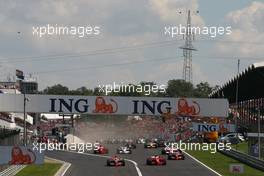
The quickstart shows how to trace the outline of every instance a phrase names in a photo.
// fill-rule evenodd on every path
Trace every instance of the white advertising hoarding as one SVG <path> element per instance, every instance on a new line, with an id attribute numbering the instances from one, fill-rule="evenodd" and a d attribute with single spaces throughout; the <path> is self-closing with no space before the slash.
<path id="1" fill-rule="evenodd" d="M 228 101 L 225 99 L 210 99 L 188 98 L 170 98 L 148 97 L 131 97 L 97 96 L 73 96 L 51 95 L 26 95 L 26 112 L 47 113 L 76 113 L 99 114 L 107 114 L 130 115 L 152 115 L 173 114 L 181 116 L 208 116 L 227 117 L 228 113 Z M 0 112 L 23 112 L 24 98 L 22 94 L 0 94 Z"/>
<path id="2" fill-rule="evenodd" d="M 213 131 L 220 132 L 235 132 L 236 129 L 234 124 L 229 124 L 223 123 L 217 124 L 201 123 L 192 123 L 193 129 L 193 131 L 202 132 L 215 132 Z"/>

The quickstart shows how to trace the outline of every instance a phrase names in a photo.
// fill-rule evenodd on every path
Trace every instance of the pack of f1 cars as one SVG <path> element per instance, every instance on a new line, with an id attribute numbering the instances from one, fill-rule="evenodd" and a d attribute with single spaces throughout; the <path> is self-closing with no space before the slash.
<path id="1" fill-rule="evenodd" d="M 185 158 L 184 154 L 183 153 L 179 148 L 176 152 L 170 153 L 168 155 L 168 160 L 184 160 Z"/>
<path id="2" fill-rule="evenodd" d="M 151 156 L 147 158 L 146 163 L 148 165 L 166 165 L 166 160 L 163 156 L 155 155 L 153 156 Z"/>
<path id="3" fill-rule="evenodd" d="M 124 146 L 122 146 L 117 149 L 117 154 L 132 154 L 132 149 L 130 147 Z"/>
<path id="4" fill-rule="evenodd" d="M 97 149 L 96 147 L 94 150 L 94 154 L 108 154 L 108 149 L 105 147 L 101 145 L 99 145 Z"/>
<path id="5" fill-rule="evenodd" d="M 125 160 L 119 157 L 115 156 L 112 157 L 107 159 L 107 166 L 125 166 Z"/>

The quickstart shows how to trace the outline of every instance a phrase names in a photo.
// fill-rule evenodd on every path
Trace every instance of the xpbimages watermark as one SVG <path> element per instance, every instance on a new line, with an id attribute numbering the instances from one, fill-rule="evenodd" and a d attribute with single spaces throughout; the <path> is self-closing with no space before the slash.
<path id="1" fill-rule="evenodd" d="M 187 150 L 192 151 L 208 151 L 213 154 L 215 154 L 219 149 L 220 151 L 227 150 L 231 150 L 231 143 L 185 143 L 181 141 L 177 142 L 179 143 L 165 143 L 165 150 L 167 150 L 171 151 L 179 149 L 183 151 Z"/>
<path id="2" fill-rule="evenodd" d="M 33 151 L 37 151 L 41 153 L 45 151 L 74 151 L 79 153 L 83 153 L 88 151 L 97 150 L 101 147 L 100 143 L 53 143 L 47 142 L 49 143 L 33 143 Z M 164 151 L 173 152 L 179 149 L 183 151 L 208 151 L 213 154 L 214 154 L 218 151 L 229 150 L 231 150 L 231 143 L 185 143 L 181 141 L 180 141 L 176 143 L 169 143 L 171 142 L 165 143 Z"/>
<path id="3" fill-rule="evenodd" d="M 176 37 L 178 35 L 184 35 L 188 34 L 195 35 L 207 35 L 213 38 L 218 37 L 216 36 L 228 35 L 232 34 L 232 27 L 230 26 L 225 27 L 221 26 L 206 26 L 202 27 L 196 26 L 185 26 L 180 24 L 179 26 L 165 26 L 164 29 L 164 33 L 166 36 L 170 36 L 172 38 Z"/>
<path id="4" fill-rule="evenodd" d="M 33 142 L 33 151 L 37 151 L 40 153 L 41 153 L 47 150 L 48 151 L 62 151 L 66 150 L 71 151 L 75 151 L 79 153 L 83 153 L 87 151 L 97 150 L 99 148 L 100 144 L 98 143 L 50 143 L 52 142 L 44 143 L 39 143 L 35 142 L 34 144 Z"/>
<path id="5" fill-rule="evenodd" d="M 56 25 L 46 24 L 48 25 L 40 26 L 33 26 L 32 29 L 32 34 L 35 36 L 41 37 L 50 36 L 56 35 L 57 36 L 67 35 L 76 36 L 80 38 L 87 37 L 93 35 L 99 35 L 101 31 L 99 26 L 66 26 L 60 25 L 54 24 Z"/>
<path id="6" fill-rule="evenodd" d="M 126 84 L 122 83 L 118 84 L 114 82 L 112 84 L 108 84 L 104 85 L 103 84 L 98 86 L 99 88 L 99 92 L 104 93 L 106 94 L 104 95 L 108 95 L 111 93 L 142 93 L 145 95 L 149 95 L 152 93 L 164 93 L 166 90 L 166 85 L 160 84 L 162 85 L 150 84 L 136 84 L 138 85 L 130 84 Z"/>

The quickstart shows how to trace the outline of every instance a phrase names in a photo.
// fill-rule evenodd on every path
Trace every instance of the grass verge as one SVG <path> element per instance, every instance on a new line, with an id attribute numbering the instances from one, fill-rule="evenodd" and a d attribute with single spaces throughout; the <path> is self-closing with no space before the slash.
<path id="1" fill-rule="evenodd" d="M 240 152 L 248 154 L 248 142 L 243 142 L 238 144 L 237 145 L 237 151 L 241 151 Z M 236 145 L 231 145 L 232 149 L 236 150 Z"/>
<path id="2" fill-rule="evenodd" d="M 224 176 L 263 176 L 264 174 L 264 172 L 261 171 L 253 168 L 244 164 L 244 173 L 242 174 L 233 174 L 229 172 L 229 165 L 232 164 L 237 163 L 242 164 L 242 163 L 238 161 L 224 155 L 218 152 L 214 154 L 213 154 L 208 151 L 185 151 L 187 152 L 194 157 L 211 168 L 219 173 Z"/>
<path id="3" fill-rule="evenodd" d="M 46 161 L 43 165 L 30 165 L 21 170 L 16 176 L 54 176 L 58 170 L 59 170 L 62 165 L 61 163 L 58 163 Z"/>

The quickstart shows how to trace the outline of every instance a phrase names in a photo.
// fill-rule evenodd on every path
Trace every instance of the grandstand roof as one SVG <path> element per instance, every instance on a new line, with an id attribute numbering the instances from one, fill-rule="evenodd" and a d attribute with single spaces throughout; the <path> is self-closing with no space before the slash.
<path id="1" fill-rule="evenodd" d="M 21 94 L 21 92 L 19 90 L 15 89 L 7 89 L 3 88 L 1 89 L 0 87 L 0 93 L 9 94 Z"/>
<path id="2" fill-rule="evenodd" d="M 43 116 L 47 118 L 48 120 L 63 119 L 63 116 L 60 114 L 51 114 L 49 113 L 45 114 L 47 113 L 42 113 L 41 116 Z M 66 119 L 70 119 L 70 116 L 69 116 L 65 114 L 64 118 Z M 74 114 L 74 119 L 77 115 Z"/>
<path id="3" fill-rule="evenodd" d="M 235 103 L 236 99 L 236 91 L 237 79 L 239 84 L 238 89 L 238 101 L 250 100 L 252 99 L 263 98 L 264 96 L 264 62 L 259 62 L 261 63 L 256 63 L 251 65 L 242 72 L 237 75 L 221 86 L 216 90 L 212 92 L 209 96 L 211 98 L 227 98 L 229 101 L 229 103 Z"/>
<path id="4" fill-rule="evenodd" d="M 21 120 L 24 120 L 24 114 L 22 113 L 11 113 L 11 115 L 15 118 L 17 118 Z M 26 118 L 27 117 L 26 121 L 32 125 L 33 123 L 33 117 L 28 114 L 27 114 Z"/>
<path id="5" fill-rule="evenodd" d="M 0 128 L 3 128 L 12 129 L 16 127 L 16 125 L 13 121 L 13 123 L 8 122 L 4 120 L 0 119 Z"/>

